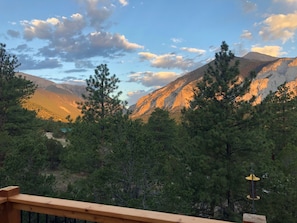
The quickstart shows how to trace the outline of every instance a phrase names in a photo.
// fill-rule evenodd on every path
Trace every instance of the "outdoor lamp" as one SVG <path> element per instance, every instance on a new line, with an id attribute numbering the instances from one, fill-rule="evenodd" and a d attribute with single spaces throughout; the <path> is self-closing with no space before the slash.
<path id="1" fill-rule="evenodd" d="M 250 194 L 248 195 L 247 196 L 248 199 L 253 200 L 259 200 L 260 198 L 260 197 L 256 195 L 256 182 L 260 180 L 261 179 L 253 174 L 248 175 L 250 176 L 245 177 L 246 180 L 250 181 Z"/>

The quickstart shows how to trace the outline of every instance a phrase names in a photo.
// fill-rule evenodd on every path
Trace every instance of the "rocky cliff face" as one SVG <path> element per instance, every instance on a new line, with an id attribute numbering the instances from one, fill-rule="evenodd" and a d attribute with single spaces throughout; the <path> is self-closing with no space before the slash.
<path id="1" fill-rule="evenodd" d="M 259 103 L 271 92 L 277 91 L 277 87 L 287 81 L 288 86 L 295 87 L 297 86 L 297 58 L 277 58 L 257 53 L 250 53 L 241 58 L 237 58 L 240 62 L 240 75 L 244 77 L 248 76 L 253 69 L 256 73 L 256 77 L 252 82 L 250 92 L 244 96 L 244 99 L 248 99 L 253 96 L 256 96 L 256 102 Z M 154 110 L 156 108 L 160 108 L 165 109 L 171 112 L 180 112 L 181 109 L 189 106 L 189 102 L 193 96 L 193 89 L 204 74 L 208 66 L 208 64 L 179 78 L 165 86 L 139 99 L 134 108 L 131 117 L 134 118 L 142 118 L 146 119 Z"/>
<path id="2" fill-rule="evenodd" d="M 256 96 L 257 103 L 259 103 L 271 92 L 275 92 L 279 86 L 285 83 L 292 90 L 296 93 L 297 81 L 297 58 L 281 58 L 269 64 L 261 69 L 257 74 L 256 78 L 251 84 L 250 95 Z"/>
<path id="3" fill-rule="evenodd" d="M 179 110 L 184 107 L 188 107 L 189 103 L 193 95 L 193 88 L 195 87 L 197 80 L 201 79 L 203 72 L 197 70 L 177 79 L 166 86 L 155 91 L 139 99 L 135 106 L 134 110 L 130 118 L 138 118 L 142 116 L 149 115 L 156 108 L 160 108 L 165 109 L 170 111 L 174 111 Z M 201 70 L 205 70 L 207 68 L 202 66 Z"/>

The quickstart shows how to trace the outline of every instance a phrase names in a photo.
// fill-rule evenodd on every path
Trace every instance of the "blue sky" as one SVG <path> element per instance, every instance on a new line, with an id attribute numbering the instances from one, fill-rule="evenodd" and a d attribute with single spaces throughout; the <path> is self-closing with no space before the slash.
<path id="1" fill-rule="evenodd" d="M 64 82 L 73 83 L 85 83 L 85 79 L 94 74 L 95 67 L 103 63 L 107 63 L 111 74 L 115 74 L 122 81 L 119 85 L 122 95 L 122 99 L 128 101 L 129 105 L 133 104 L 142 96 L 209 62 L 214 56 L 222 41 L 226 41 L 232 51 L 238 56 L 242 56 L 251 51 L 259 52 L 278 57 L 297 57 L 297 51 L 295 46 L 297 29 L 297 0 L 125 0 L 0 0 L 0 42 L 6 44 L 6 48 L 10 54 L 16 55 L 22 64 L 19 71 L 51 80 L 58 83 Z"/>

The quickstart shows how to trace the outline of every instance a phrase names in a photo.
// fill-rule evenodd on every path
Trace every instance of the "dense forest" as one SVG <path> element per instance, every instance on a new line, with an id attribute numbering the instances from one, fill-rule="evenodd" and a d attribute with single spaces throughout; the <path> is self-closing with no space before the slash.
<path id="1" fill-rule="evenodd" d="M 57 197 L 151 210 L 153 210 L 241 222 L 243 213 L 253 211 L 252 201 L 246 198 L 250 194 L 249 182 L 244 178 L 252 173 L 261 178 L 256 187 L 260 200 L 255 201 L 255 213 L 266 216 L 270 223 L 287 222 L 296 222 L 297 214 L 297 189 L 297 114 L 296 110 L 297 100 L 285 85 L 279 87 L 277 93 L 272 93 L 259 104 L 254 106 L 252 97 L 248 102 L 240 99 L 248 91 L 250 83 L 255 74 L 252 70 L 247 80 L 239 80 L 239 63 L 224 41 L 215 57 L 214 63 L 208 67 L 202 80 L 193 91 L 194 95 L 189 108 L 182 109 L 182 118 L 178 122 L 171 118 L 168 111 L 156 108 L 146 123 L 139 120 L 131 120 L 125 109 L 125 102 L 119 100 L 121 93 L 118 89 L 119 78 L 110 74 L 107 65 L 102 64 L 95 68 L 95 73 L 89 77 L 83 102 L 78 104 L 82 115 L 75 120 L 68 119 L 69 123 L 64 123 L 38 119 L 35 113 L 22 108 L 22 103 L 34 93 L 36 86 L 31 82 L 20 76 L 16 76 L 15 72 L 19 65 L 17 58 L 7 53 L 4 43 L 0 45 L 0 186 L 16 185 L 20 186 L 22 193 L 26 193 Z M 48 139 L 44 134 L 48 131 L 53 132 L 55 137 L 66 137 L 68 143 L 64 145 L 53 139 Z"/>

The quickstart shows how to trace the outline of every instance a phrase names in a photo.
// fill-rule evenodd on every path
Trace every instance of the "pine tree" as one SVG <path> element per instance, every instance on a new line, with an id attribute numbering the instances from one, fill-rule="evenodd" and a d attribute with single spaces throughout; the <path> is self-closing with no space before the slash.
<path id="1" fill-rule="evenodd" d="M 79 107 L 81 110 L 83 116 L 83 120 L 88 121 L 97 121 L 101 119 L 105 118 L 109 116 L 113 116 L 119 113 L 122 113 L 126 102 L 122 102 L 119 98 L 122 93 L 121 91 L 117 92 L 119 80 L 115 74 L 110 76 L 109 70 L 106 64 L 102 64 L 97 66 L 95 70 L 95 74 L 90 76 L 86 81 L 87 85 L 86 89 L 87 93 L 82 95 L 84 101 L 78 103 Z"/>
<path id="2" fill-rule="evenodd" d="M 229 105 L 234 105 L 240 102 L 239 97 L 245 94 L 249 88 L 251 78 L 246 78 L 241 80 L 239 68 L 239 60 L 237 60 L 232 52 L 228 50 L 228 45 L 223 40 L 220 52 L 215 54 L 215 60 L 209 66 L 203 77 L 203 80 L 197 83 L 197 88 L 194 89 L 194 97 L 190 104 L 191 109 L 196 109 L 204 106 L 204 103 L 206 103 L 210 100 L 221 104 L 226 106 Z M 251 77 L 253 77 L 254 73 L 251 73 Z"/>
<path id="3" fill-rule="evenodd" d="M 240 100 L 241 96 L 248 91 L 251 78 L 244 79 L 240 76 L 239 63 L 232 52 L 228 50 L 228 45 L 222 41 L 221 50 L 215 56 L 215 60 L 210 64 L 201 81 L 197 83 L 197 88 L 194 89 L 194 95 L 193 99 L 190 103 L 190 109 L 183 109 L 183 125 L 188 131 L 190 138 L 189 144 L 192 148 L 188 158 L 189 166 L 193 174 L 193 187 L 196 186 L 194 195 L 198 199 L 193 203 L 197 208 L 194 214 L 205 216 L 209 216 L 229 220 L 236 220 L 235 207 L 237 202 L 243 198 L 241 193 L 244 188 L 244 183 L 241 179 L 249 169 L 250 164 L 257 140 L 262 135 L 252 131 L 248 131 L 247 127 L 251 125 L 253 116 L 253 110 L 251 104 Z"/>
<path id="4" fill-rule="evenodd" d="M 296 139 L 295 134 L 297 125 L 296 118 L 296 97 L 294 97 L 294 92 L 284 83 L 283 85 L 279 86 L 277 92 L 272 92 L 266 97 L 262 103 L 262 110 L 265 109 L 265 117 L 263 113 L 263 122 L 268 133 L 269 138 L 273 139 L 275 145 L 272 151 L 272 159 L 276 159 L 280 152 L 285 149 L 287 145 L 291 143 L 296 145 Z"/>
<path id="5" fill-rule="evenodd" d="M 269 216 L 269 222 L 294 222 L 297 217 L 295 201 L 297 198 L 296 188 L 297 178 L 296 166 L 297 152 L 296 140 L 297 138 L 297 127 L 296 106 L 297 100 L 291 88 L 285 83 L 283 85 L 279 86 L 277 92 L 271 92 L 258 107 L 259 119 L 262 124 L 261 127 L 261 131 L 265 133 L 270 141 L 270 148 L 268 156 L 269 160 L 265 164 L 263 173 L 265 173 L 265 178 L 261 181 L 261 186 L 265 192 L 261 194 L 262 201 L 258 204 L 256 209 Z M 280 210 L 280 206 L 285 208 Z"/>
<path id="6" fill-rule="evenodd" d="M 8 117 L 9 113 L 12 113 L 17 110 L 21 109 L 21 105 L 22 101 L 30 97 L 34 93 L 36 86 L 30 81 L 20 76 L 16 76 L 15 69 L 17 69 L 20 65 L 16 56 L 8 54 L 5 49 L 6 45 L 1 43 L 0 44 L 0 130 L 3 130 L 4 126 L 8 121 Z"/>
<path id="7" fill-rule="evenodd" d="M 27 80 L 21 76 L 17 76 L 15 71 L 20 65 L 16 56 L 12 56 L 6 52 L 5 44 L 0 44 L 0 139 L 0 171 L 1 187 L 9 185 L 19 185 L 25 193 L 48 194 L 52 192 L 53 177 L 49 177 L 41 174 L 41 171 L 45 169 L 46 162 L 44 150 L 44 138 L 38 128 L 35 113 L 27 110 L 22 107 L 22 102 L 30 97 L 34 92 L 37 86 L 32 82 Z"/>

